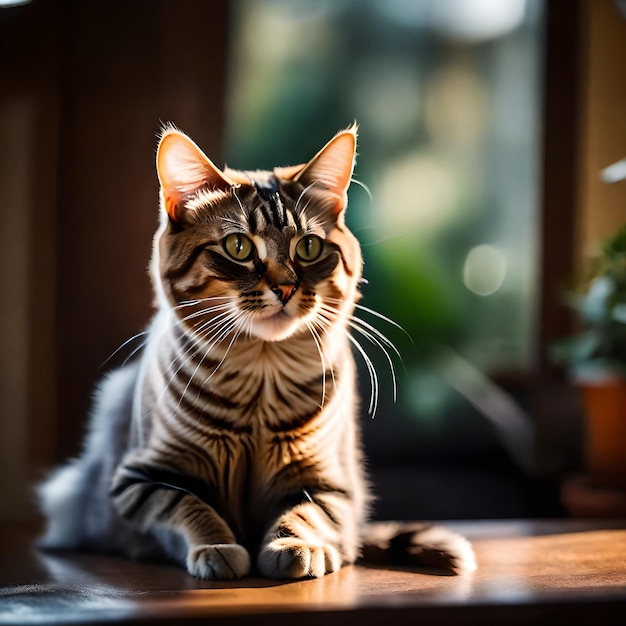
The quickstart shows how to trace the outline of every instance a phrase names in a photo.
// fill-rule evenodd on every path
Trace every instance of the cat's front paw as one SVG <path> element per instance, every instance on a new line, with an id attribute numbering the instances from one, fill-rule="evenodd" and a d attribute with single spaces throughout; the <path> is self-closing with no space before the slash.
<path id="1" fill-rule="evenodd" d="M 338 570 L 342 565 L 342 559 L 338 551 L 334 547 L 322 544 L 314 545 L 301 540 L 289 537 L 276 539 L 272 541 L 261 550 L 258 561 L 259 570 L 266 577 L 281 579 L 296 579 L 306 577 L 320 577 L 328 573 Z"/>
<path id="2" fill-rule="evenodd" d="M 241 578 L 249 572 L 250 566 L 250 557 L 245 548 L 236 544 L 207 544 L 190 547 L 187 557 L 187 569 L 190 574 L 199 578 L 210 580 L 232 580 Z"/>

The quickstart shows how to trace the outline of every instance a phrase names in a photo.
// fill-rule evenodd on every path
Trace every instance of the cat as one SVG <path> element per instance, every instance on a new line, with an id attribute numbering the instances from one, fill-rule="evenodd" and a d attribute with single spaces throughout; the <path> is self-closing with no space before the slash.
<path id="1" fill-rule="evenodd" d="M 162 130 L 157 153 L 161 214 L 150 267 L 155 295 L 155 311 L 140 357 L 109 374 L 99 386 L 82 455 L 54 472 L 39 488 L 39 499 L 48 524 L 39 545 L 44 548 L 76 548 L 121 552 L 132 558 L 166 558 L 185 566 L 192 576 L 213 580 L 236 579 L 252 573 L 279 579 L 318 577 L 365 557 L 373 561 L 435 566 L 458 572 L 476 567 L 471 545 L 461 536 L 439 526 L 367 525 L 371 503 L 359 434 L 356 371 L 348 327 L 361 292 L 362 258 L 359 244 L 344 220 L 356 152 L 357 129 L 355 125 L 335 135 L 307 164 L 264 171 L 219 170 L 189 137 L 171 125 Z"/>

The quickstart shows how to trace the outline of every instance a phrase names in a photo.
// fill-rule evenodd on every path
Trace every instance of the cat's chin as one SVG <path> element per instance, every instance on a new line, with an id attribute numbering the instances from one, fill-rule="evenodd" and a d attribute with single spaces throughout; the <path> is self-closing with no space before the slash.
<path id="1" fill-rule="evenodd" d="M 279 342 L 287 339 L 303 327 L 302 318 L 295 318 L 285 312 L 280 312 L 264 318 L 258 318 L 252 321 L 250 325 L 250 335 L 267 342 Z"/>

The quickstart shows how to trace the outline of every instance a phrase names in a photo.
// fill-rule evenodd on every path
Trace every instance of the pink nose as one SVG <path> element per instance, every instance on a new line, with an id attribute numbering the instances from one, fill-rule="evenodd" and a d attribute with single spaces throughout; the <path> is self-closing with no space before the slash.
<path id="1" fill-rule="evenodd" d="M 281 284 L 273 287 L 272 290 L 277 296 L 283 304 L 286 304 L 292 296 L 296 290 L 296 285 L 292 284 Z"/>

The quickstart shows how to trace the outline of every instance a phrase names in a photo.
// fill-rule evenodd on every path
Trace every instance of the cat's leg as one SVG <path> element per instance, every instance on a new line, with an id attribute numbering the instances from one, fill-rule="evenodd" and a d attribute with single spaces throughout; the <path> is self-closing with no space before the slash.
<path id="1" fill-rule="evenodd" d="M 166 468 L 135 461 L 126 461 L 115 474 L 111 493 L 118 512 L 136 527 L 156 538 L 170 556 L 185 565 L 189 573 L 199 578 L 217 580 L 237 579 L 247 574 L 250 567 L 250 558 L 247 550 L 236 542 L 236 538 L 228 525 L 208 502 L 210 495 L 205 484 Z"/>
<path id="2" fill-rule="evenodd" d="M 258 566 L 261 573 L 267 577 L 294 579 L 305 577 L 319 577 L 337 570 L 345 564 L 354 562 L 358 556 L 360 545 L 358 529 L 359 517 L 352 501 L 346 493 L 329 491 L 317 493 L 305 490 L 301 501 L 293 506 L 288 506 L 269 528 L 262 543 L 258 559 Z"/>

